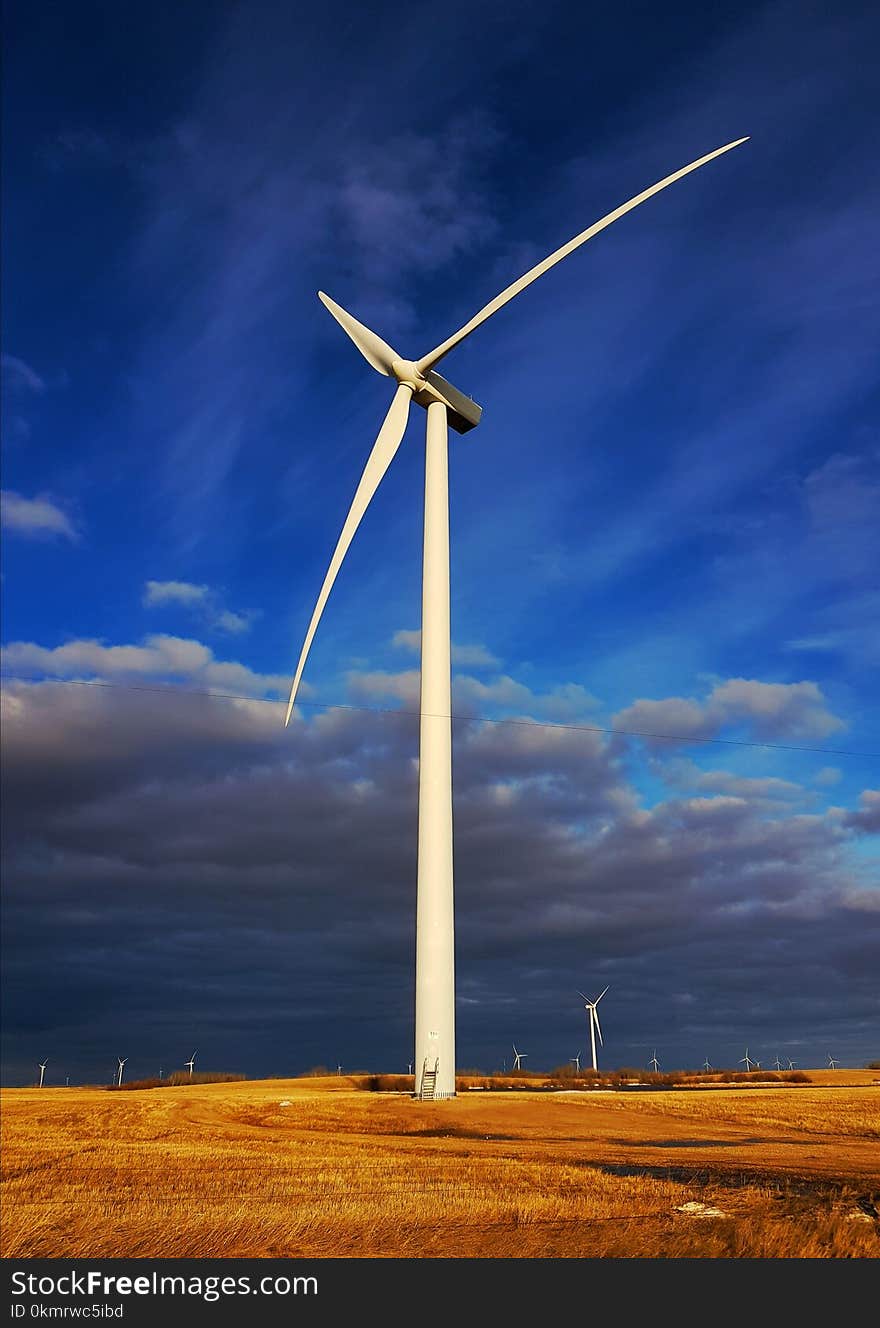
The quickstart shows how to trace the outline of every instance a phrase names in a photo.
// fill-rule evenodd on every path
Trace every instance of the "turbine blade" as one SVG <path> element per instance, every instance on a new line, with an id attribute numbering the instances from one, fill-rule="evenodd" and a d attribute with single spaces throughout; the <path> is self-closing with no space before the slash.
<path id="1" fill-rule="evenodd" d="M 529 285 L 583 244 L 618 219 L 663 189 L 717 157 L 746 141 L 748 136 L 717 149 L 664 178 L 614 210 L 566 243 L 504 290 L 484 307 L 463 327 L 417 362 L 419 372 L 424 374 L 478 327 Z"/>
<path id="2" fill-rule="evenodd" d="M 368 459 L 322 586 L 310 623 L 292 684 L 285 721 L 288 725 L 308 653 L 319 621 L 342 562 L 367 507 L 398 449 L 406 428 L 412 391 L 407 385 L 399 385 Z"/>
<path id="3" fill-rule="evenodd" d="M 393 361 L 399 357 L 396 351 L 374 332 L 356 319 L 322 291 L 317 291 L 318 297 L 357 347 L 366 360 L 380 373 L 386 376 L 390 375 Z"/>
<path id="4" fill-rule="evenodd" d="M 592 1012 L 595 1023 L 596 1029 L 599 1039 L 600 1045 L 604 1046 L 599 1020 L 598 1013 L 594 1005 Z"/>
<path id="5" fill-rule="evenodd" d="M 600 994 L 596 999 L 595 1004 L 597 1004 L 607 992 L 610 989 L 608 985 Z"/>

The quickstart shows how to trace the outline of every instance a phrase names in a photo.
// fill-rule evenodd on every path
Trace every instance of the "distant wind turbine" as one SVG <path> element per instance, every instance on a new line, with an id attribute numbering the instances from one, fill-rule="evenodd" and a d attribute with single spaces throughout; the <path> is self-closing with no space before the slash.
<path id="1" fill-rule="evenodd" d="M 737 1063 L 744 1063 L 746 1066 L 746 1071 L 750 1072 L 753 1067 L 757 1064 L 749 1058 L 748 1048 L 746 1048 L 746 1055 Z"/>
<path id="2" fill-rule="evenodd" d="M 518 1053 L 514 1043 L 513 1047 L 514 1057 L 513 1072 L 521 1071 L 521 1061 L 527 1057 L 528 1053 Z"/>
<path id="3" fill-rule="evenodd" d="M 794 1070 L 796 1067 L 796 1062 L 789 1058 L 788 1065 L 788 1070 Z"/>
<path id="4" fill-rule="evenodd" d="M 39 1086 L 41 1089 L 44 1085 L 44 1078 L 45 1072 L 48 1062 L 38 1063 L 39 1070 L 40 1070 Z"/>
<path id="5" fill-rule="evenodd" d="M 777 1053 L 774 1064 L 777 1071 L 779 1071 L 783 1068 L 779 1057 Z"/>
<path id="6" fill-rule="evenodd" d="M 649 1063 L 652 1067 L 654 1072 L 657 1073 L 659 1070 L 659 1064 L 656 1053 L 656 1048 Z"/>
<path id="7" fill-rule="evenodd" d="M 708 1056 L 704 1061 L 702 1069 L 708 1073 L 713 1069 L 709 1061 Z"/>
<path id="8" fill-rule="evenodd" d="M 444 357 L 513 298 L 599 232 L 671 184 L 746 141 L 744 137 L 708 153 L 641 192 L 571 239 L 496 296 L 455 333 L 416 361 L 407 359 L 320 290 L 319 298 L 375 371 L 396 381 L 396 391 L 364 469 L 313 610 L 292 683 L 285 722 L 289 722 L 313 638 L 342 563 L 362 519 L 403 438 L 412 400 L 427 410 L 423 548 L 416 933 L 415 1028 L 416 1097 L 433 1100 L 455 1096 L 455 1029 L 449 549 L 448 426 L 463 434 L 479 424 L 482 408 L 441 377 L 435 368 Z"/>
<path id="9" fill-rule="evenodd" d="M 127 1058 L 118 1058 L 118 1071 L 117 1086 L 121 1086 L 123 1078 L 123 1071 Z"/>
<path id="10" fill-rule="evenodd" d="M 828 1067 L 833 1070 L 837 1068 L 839 1062 L 834 1059 L 830 1054 L 828 1060 Z"/>
<path id="11" fill-rule="evenodd" d="M 604 1046 L 597 1010 L 598 1003 L 604 996 L 610 987 L 606 987 L 594 1001 L 590 1001 L 583 992 L 578 992 L 584 1001 L 588 1017 L 590 1032 L 592 1063 L 593 1071 L 598 1072 L 595 1037 L 598 1035 L 600 1045 Z"/>
<path id="12" fill-rule="evenodd" d="M 576 1073 L 580 1073 L 580 1058 L 579 1053 L 576 1053 L 576 1057 L 572 1058 L 571 1062 L 575 1067 Z"/>
<path id="13" fill-rule="evenodd" d="M 185 1064 L 189 1070 L 189 1076 L 191 1080 L 193 1074 L 195 1057 L 197 1053 L 194 1051 L 189 1061 L 185 1062 Z"/>

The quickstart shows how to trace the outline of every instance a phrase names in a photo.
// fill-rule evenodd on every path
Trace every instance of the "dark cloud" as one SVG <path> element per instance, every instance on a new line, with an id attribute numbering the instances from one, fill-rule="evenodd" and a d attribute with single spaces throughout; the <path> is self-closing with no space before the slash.
<path id="1" fill-rule="evenodd" d="M 317 1062 L 401 1067 L 409 1057 L 413 966 L 417 721 L 410 714 L 332 710 L 283 729 L 275 706 L 196 695 L 156 695 L 34 682 L 8 686 L 4 718 L 7 1052 L 11 1074 L 26 1078 L 33 1055 L 66 1062 L 76 1076 L 100 1077 L 117 1053 L 130 1055 L 133 1075 L 177 1062 L 197 1044 L 210 1059 L 255 1073 L 295 1071 Z M 849 848 L 850 836 L 870 828 L 877 794 L 866 793 L 854 812 L 794 813 L 771 783 L 693 768 L 695 792 L 645 806 L 627 775 L 624 758 L 603 735 L 530 724 L 456 723 L 456 868 L 460 1061 L 493 1064 L 512 1035 L 528 1044 L 535 1065 L 566 1060 L 583 1040 L 575 989 L 611 983 L 605 1020 L 610 1061 L 645 1061 L 638 1048 L 660 1043 L 666 1062 L 729 1061 L 743 1036 L 751 1047 L 801 1047 L 816 1060 L 828 1041 L 837 1056 L 865 1058 L 876 997 L 867 940 L 878 924 L 876 887 Z M 678 758 L 674 779 L 686 784 L 686 765 Z"/>

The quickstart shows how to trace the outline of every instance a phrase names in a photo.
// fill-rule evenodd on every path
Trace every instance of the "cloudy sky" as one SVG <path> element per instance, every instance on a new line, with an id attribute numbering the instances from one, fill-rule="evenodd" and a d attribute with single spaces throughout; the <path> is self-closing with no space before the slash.
<path id="1" fill-rule="evenodd" d="M 132 3 L 10 1 L 6 19 L 3 370 L 5 1082 L 28 1082 L 47 1056 L 50 1080 L 106 1080 L 118 1054 L 132 1077 L 178 1067 L 196 1047 L 200 1064 L 265 1076 L 327 1064 L 400 1071 L 412 1057 L 422 419 L 420 411 L 358 534 L 318 632 L 292 727 L 283 729 L 283 703 L 315 597 L 389 394 L 314 298 L 320 286 L 409 355 L 423 354 L 535 261 L 648 184 L 735 137 L 752 140 L 624 218 L 528 291 L 444 361 L 443 373 L 485 407 L 480 428 L 450 445 L 459 1066 L 500 1067 L 514 1040 L 536 1069 L 583 1055 L 587 1027 L 577 992 L 611 988 L 602 1006 L 607 1065 L 731 1065 L 745 1053 L 806 1066 L 880 1056 L 880 726 L 878 722 L 880 442 L 877 426 L 876 95 L 872 60 L 880 24 L 863 4 L 595 5 L 454 0 L 447 4 Z"/>

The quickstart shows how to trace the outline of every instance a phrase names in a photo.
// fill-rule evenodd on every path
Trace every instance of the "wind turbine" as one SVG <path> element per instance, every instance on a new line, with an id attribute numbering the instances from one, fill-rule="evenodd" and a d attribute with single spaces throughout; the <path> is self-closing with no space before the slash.
<path id="1" fill-rule="evenodd" d="M 528 1053 L 519 1053 L 513 1043 L 514 1061 L 513 1072 L 517 1072 L 522 1069 L 521 1062 L 523 1059 L 527 1058 Z"/>
<path id="2" fill-rule="evenodd" d="M 829 1054 L 828 1061 L 828 1068 L 832 1069 L 836 1069 L 839 1063 Z"/>
<path id="3" fill-rule="evenodd" d="M 415 1032 L 416 1096 L 433 1100 L 455 1096 L 454 926 L 451 731 L 451 672 L 448 489 L 448 426 L 462 434 L 477 426 L 483 409 L 436 373 L 438 363 L 476 329 L 543 274 L 612 223 L 684 176 L 746 141 L 746 137 L 714 150 L 649 187 L 567 242 L 502 291 L 462 327 L 417 361 L 407 359 L 320 290 L 319 298 L 376 372 L 395 380 L 397 389 L 368 459 L 333 554 L 308 627 L 291 688 L 285 723 L 289 722 L 312 641 L 337 574 L 365 512 L 402 441 L 412 400 L 427 410 L 423 549 L 416 937 Z"/>
<path id="4" fill-rule="evenodd" d="M 597 1033 L 600 1045 L 604 1045 L 596 1007 L 609 988 L 607 986 L 594 1001 L 590 1001 L 583 992 L 577 992 L 585 1002 L 585 1009 L 587 1010 L 590 1033 L 593 1072 L 598 1072 L 595 1037 Z"/>
<path id="5" fill-rule="evenodd" d="M 774 1064 L 776 1071 L 780 1071 L 783 1068 L 778 1053 L 775 1059 Z"/>
<path id="6" fill-rule="evenodd" d="M 753 1066 L 757 1064 L 757 1063 L 751 1060 L 748 1052 L 748 1048 L 746 1048 L 746 1055 L 737 1063 L 744 1063 L 746 1066 L 746 1072 L 750 1072 Z"/>
<path id="7" fill-rule="evenodd" d="M 709 1061 L 708 1057 L 704 1060 L 703 1067 L 704 1071 L 708 1073 L 713 1069 Z"/>
<path id="8" fill-rule="evenodd" d="M 40 1071 L 39 1086 L 41 1089 L 44 1085 L 44 1080 L 45 1070 L 47 1066 L 48 1062 L 38 1063 L 38 1067 Z"/>
<path id="9" fill-rule="evenodd" d="M 128 1058 L 118 1058 L 118 1071 L 117 1086 L 121 1086 L 123 1075 L 123 1068 Z"/>
<path id="10" fill-rule="evenodd" d="M 196 1051 L 194 1051 L 189 1061 L 185 1062 L 185 1064 L 189 1070 L 189 1076 L 191 1080 L 193 1074 L 195 1055 L 196 1057 Z"/>
<path id="11" fill-rule="evenodd" d="M 571 1064 L 575 1065 L 576 1073 L 580 1073 L 580 1057 L 578 1052 L 575 1057 L 571 1059 Z"/>
<path id="12" fill-rule="evenodd" d="M 653 1055 L 649 1063 L 652 1067 L 654 1072 L 657 1073 L 659 1070 L 659 1063 L 656 1055 L 656 1051 L 655 1049 Z"/>
<path id="13" fill-rule="evenodd" d="M 796 1067 L 796 1063 L 789 1057 L 788 1068 L 790 1070 L 794 1070 Z"/>

